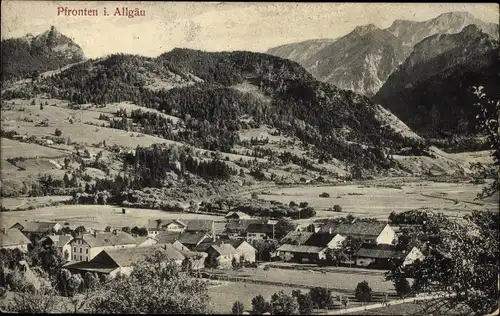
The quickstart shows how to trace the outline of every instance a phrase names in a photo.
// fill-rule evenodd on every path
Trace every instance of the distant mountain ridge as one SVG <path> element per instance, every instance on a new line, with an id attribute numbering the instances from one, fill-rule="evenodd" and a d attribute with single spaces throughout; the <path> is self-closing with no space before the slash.
<path id="1" fill-rule="evenodd" d="M 449 12 L 429 20 L 421 22 L 417 21 L 397 20 L 387 29 L 379 29 L 373 24 L 356 27 L 352 32 L 328 44 L 328 40 L 312 40 L 299 43 L 293 43 L 269 49 L 267 53 L 292 60 L 300 63 L 318 79 L 335 85 L 342 89 L 348 89 L 370 97 L 377 93 L 389 76 L 411 53 L 414 46 L 424 39 L 437 34 L 458 33 L 469 25 L 473 24 L 494 39 L 498 39 L 498 24 L 484 22 L 465 12 Z M 297 54 L 305 48 L 307 46 L 307 54 Z"/>
<path id="2" fill-rule="evenodd" d="M 396 20 L 387 30 L 397 37 L 401 39 L 404 44 L 408 46 L 413 46 L 422 40 L 428 37 L 436 34 L 451 33 L 457 33 L 463 30 L 466 26 L 474 24 L 485 33 L 494 39 L 498 40 L 499 37 L 498 24 L 492 23 L 486 23 L 467 12 L 448 12 L 440 15 L 436 18 L 421 22 L 404 20 Z"/>
<path id="3" fill-rule="evenodd" d="M 63 67 L 69 64 L 79 62 L 85 59 L 84 53 L 80 46 L 71 39 L 58 31 L 54 26 L 50 29 L 36 36 L 29 34 L 21 38 L 7 39 L 1 41 L 2 72 L 2 80 L 19 79 L 30 75 L 34 72 L 41 72 L 53 70 Z"/>
<path id="4" fill-rule="evenodd" d="M 478 109 L 474 108 L 474 101 L 472 93 L 472 86 L 484 86 L 487 93 L 493 96 L 500 93 L 498 49 L 498 41 L 494 40 L 475 25 L 469 25 L 458 34 L 439 34 L 428 37 L 416 45 L 412 53 L 406 60 L 388 79 L 384 85 L 372 99 L 376 102 L 387 108 L 417 132 L 434 137 L 438 137 L 450 134 L 475 134 L 475 119 Z"/>
<path id="5" fill-rule="evenodd" d="M 410 51 L 403 45 L 401 41 L 390 33 L 372 24 L 358 27 L 350 33 L 322 49 L 301 64 L 318 79 L 330 83 L 342 89 L 351 90 L 367 96 L 372 96 L 383 84 L 392 71 L 402 62 Z"/>

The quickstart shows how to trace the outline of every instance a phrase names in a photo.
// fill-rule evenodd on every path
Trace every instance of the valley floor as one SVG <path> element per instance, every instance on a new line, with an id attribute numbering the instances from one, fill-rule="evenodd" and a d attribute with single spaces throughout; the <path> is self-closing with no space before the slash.
<path id="1" fill-rule="evenodd" d="M 355 216 L 374 218 L 381 220 L 386 220 L 392 211 L 400 212 L 415 209 L 440 212 L 448 216 L 460 217 L 475 210 L 493 210 L 497 209 L 498 196 L 489 198 L 485 200 L 475 200 L 476 195 L 480 192 L 483 186 L 467 183 L 434 182 L 415 178 L 386 178 L 382 179 L 360 182 L 353 184 L 330 186 L 315 186 L 307 185 L 288 187 L 268 187 L 261 189 L 243 190 L 240 194 L 244 197 L 250 197 L 251 191 L 257 192 L 259 199 L 280 201 L 288 204 L 291 200 L 297 203 L 306 202 L 317 210 L 317 217 L 298 221 L 300 223 L 307 223 L 315 219 L 344 216 L 349 213 Z M 82 225 L 88 228 L 102 229 L 108 225 L 117 227 L 130 226 L 143 227 L 150 218 L 208 219 L 223 220 L 222 216 L 209 215 L 192 213 L 172 213 L 159 210 L 141 209 L 127 209 L 126 215 L 121 213 L 121 207 L 108 205 L 57 205 L 16 212 L 4 212 L 0 213 L 1 220 L 4 225 L 11 225 L 18 221 L 33 220 L 46 220 L 68 222 L 70 226 L 75 227 Z M 2 204 L 6 206 L 30 204 L 40 205 L 39 198 L 25 198 L 2 199 Z M 337 204 L 342 207 L 342 212 L 338 213 L 326 210 Z M 64 200 L 64 197 L 46 197 L 41 199 L 43 202 L 50 201 Z M 331 197 L 325 198 L 318 196 L 325 191 Z"/>

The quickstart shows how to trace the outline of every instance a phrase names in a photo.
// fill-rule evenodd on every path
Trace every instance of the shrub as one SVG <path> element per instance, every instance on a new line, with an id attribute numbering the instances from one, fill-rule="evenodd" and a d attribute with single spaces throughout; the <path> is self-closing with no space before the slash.
<path id="1" fill-rule="evenodd" d="M 269 303 L 267 302 L 266 301 L 263 296 L 259 294 L 260 295 L 258 295 L 252 299 L 252 312 L 255 314 L 262 314 L 267 312 L 271 312 L 271 307 Z"/>
<path id="2" fill-rule="evenodd" d="M 232 314 L 235 315 L 239 315 L 243 314 L 244 310 L 244 306 L 242 302 L 238 301 L 235 301 L 232 308 Z"/>
<path id="3" fill-rule="evenodd" d="M 319 197 L 328 198 L 331 196 L 327 193 L 325 192 L 324 192 L 320 194 Z"/>
<path id="4" fill-rule="evenodd" d="M 55 132 L 55 136 L 59 137 L 60 136 L 62 135 L 62 131 L 60 129 L 56 128 Z"/>
<path id="5" fill-rule="evenodd" d="M 295 207 L 299 206 L 296 202 L 292 201 L 289 203 L 290 208 L 291 207 Z"/>
<path id="6" fill-rule="evenodd" d="M 316 287 L 311 289 L 309 293 L 310 295 L 311 301 L 321 309 L 327 308 L 327 307 L 331 306 L 332 302 L 331 291 L 332 290 L 321 287 Z"/>
<path id="7" fill-rule="evenodd" d="M 305 208 L 309 205 L 308 202 L 301 202 L 299 206 L 301 208 Z"/>
<path id="8" fill-rule="evenodd" d="M 251 195 L 251 198 L 254 199 L 258 199 L 258 197 L 257 193 L 253 192 Z"/>
<path id="9" fill-rule="evenodd" d="M 356 288 L 355 291 L 355 296 L 358 301 L 365 302 L 370 302 L 372 299 L 372 290 L 371 288 L 366 281 L 365 281 L 358 283 Z"/>
<path id="10" fill-rule="evenodd" d="M 294 315 L 298 314 L 299 310 L 299 305 L 297 301 L 297 298 L 289 294 L 284 293 L 282 290 L 272 295 L 270 305 L 271 303 L 272 313 L 274 315 Z"/>
<path id="11" fill-rule="evenodd" d="M 333 210 L 335 212 L 342 212 L 342 207 L 339 205 L 334 205 Z"/>
<path id="12" fill-rule="evenodd" d="M 314 307 L 313 304 L 310 293 L 302 294 L 300 290 L 294 290 L 292 291 L 292 295 L 296 298 L 299 305 L 299 314 L 302 315 L 310 315 L 312 312 Z"/>
<path id="13" fill-rule="evenodd" d="M 411 292 L 411 288 L 409 283 L 407 279 L 403 277 L 400 277 L 394 281 L 394 286 L 398 296 L 403 297 L 407 295 Z"/>

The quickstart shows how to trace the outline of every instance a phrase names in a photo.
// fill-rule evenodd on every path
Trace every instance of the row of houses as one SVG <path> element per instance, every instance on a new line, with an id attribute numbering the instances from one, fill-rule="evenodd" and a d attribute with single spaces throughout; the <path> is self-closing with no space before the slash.
<path id="1" fill-rule="evenodd" d="M 353 249 L 354 253 L 348 258 L 342 258 L 341 263 L 353 264 L 363 267 L 377 266 L 378 267 L 387 267 L 392 259 L 403 259 L 403 265 L 410 264 L 418 259 L 422 260 L 425 256 L 418 248 L 414 247 L 406 253 L 396 249 L 395 244 L 397 240 L 397 229 L 386 223 L 380 222 L 353 222 L 355 223 L 328 224 L 313 232 L 296 231 L 291 232 L 281 239 L 280 246 L 277 251 L 279 257 L 286 261 L 305 262 L 316 262 L 327 259 L 327 251 L 340 249 L 344 241 L 348 237 L 354 238 L 362 241 L 358 249 Z"/>
<path id="2" fill-rule="evenodd" d="M 185 258 L 191 258 L 193 270 L 205 267 L 205 262 L 208 257 L 213 257 L 221 268 L 226 268 L 231 266 L 234 260 L 249 262 L 255 262 L 256 250 L 244 240 L 221 238 L 209 232 L 209 226 L 200 222 L 195 222 L 195 225 L 190 226 L 192 230 L 182 229 L 177 231 L 161 230 L 152 230 L 148 231 L 148 236 L 140 237 L 132 235 L 122 231 L 114 230 L 110 232 L 100 232 L 94 231 L 75 236 L 65 235 L 48 234 L 40 239 L 41 245 L 49 247 L 55 246 L 68 262 L 65 267 L 74 272 L 94 272 L 114 277 L 117 273 L 129 274 L 136 262 L 140 261 L 157 250 L 163 251 L 167 257 L 180 265 Z M 0 239 L 2 248 L 18 248 L 26 252 L 31 241 L 25 235 L 42 232 L 30 229 L 24 234 L 17 228 L 11 228 L 2 230 L 2 235 Z M 51 225 L 41 224 L 43 232 L 54 231 L 52 226 L 49 230 L 45 229 Z M 31 224 L 27 224 L 21 228 L 34 226 Z M 21 226 L 17 222 L 16 227 Z M 154 235 L 149 233 L 155 231 Z"/>
<path id="3" fill-rule="evenodd" d="M 44 245 L 57 247 L 69 262 L 90 262 L 94 265 L 96 260 L 101 261 L 100 253 L 104 251 L 143 252 L 148 250 L 136 249 L 146 247 L 158 247 L 162 245 L 172 245 L 178 250 L 203 253 L 216 258 L 222 268 L 230 265 L 233 259 L 244 260 L 248 262 L 255 262 L 256 251 L 252 244 L 254 240 L 275 239 L 275 221 L 263 219 L 254 219 L 241 212 L 231 212 L 226 215 L 227 221 L 223 223 L 210 220 L 151 219 L 146 226 L 148 236 L 138 237 L 115 229 L 110 232 L 91 232 L 74 237 L 67 235 L 47 235 L 42 240 Z M 330 223 L 319 227 L 313 227 L 307 231 L 298 230 L 291 232 L 279 241 L 280 246 L 274 256 L 286 261 L 307 262 L 315 262 L 325 259 L 329 250 L 339 249 L 346 238 L 351 237 L 361 240 L 362 244 L 349 259 L 349 263 L 365 267 L 387 261 L 394 258 L 404 258 L 406 263 L 424 256 L 416 247 L 407 253 L 396 251 L 394 244 L 397 239 L 397 228 L 382 222 L 367 222 L 359 221 L 353 223 L 335 224 Z M 64 227 L 58 223 L 44 222 L 27 222 L 14 224 L 8 231 L 18 230 L 10 234 L 17 237 L 1 238 L 3 248 L 16 246 L 26 252 L 29 239 L 23 239 L 19 229 L 27 236 L 33 233 L 55 233 Z"/>

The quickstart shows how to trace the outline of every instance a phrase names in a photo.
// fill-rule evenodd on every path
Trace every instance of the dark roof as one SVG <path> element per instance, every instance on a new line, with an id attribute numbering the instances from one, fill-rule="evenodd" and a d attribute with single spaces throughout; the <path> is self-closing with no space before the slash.
<path id="1" fill-rule="evenodd" d="M 19 225 L 23 226 L 23 232 L 33 233 L 40 232 L 42 233 L 51 231 L 57 223 L 55 222 L 32 221 L 31 221 Z"/>
<path id="2" fill-rule="evenodd" d="M 166 245 L 143 247 L 136 247 L 104 250 L 100 253 L 104 252 L 117 264 L 122 267 L 127 267 L 132 266 L 145 259 L 149 255 L 153 253 L 158 250 L 166 254 L 169 259 L 178 260 L 183 260 L 184 257 L 174 246 L 166 244 Z M 97 262 L 97 256 L 90 261 L 93 262 L 95 258 Z"/>
<path id="3" fill-rule="evenodd" d="M 185 233 L 180 234 L 178 239 L 180 243 L 181 243 L 187 246 L 194 246 L 200 243 L 201 241 L 207 237 L 205 233 L 183 232 Z"/>
<path id="4" fill-rule="evenodd" d="M 110 266 L 105 264 L 101 264 L 94 262 L 87 261 L 83 261 L 81 262 L 71 262 L 64 265 L 63 266 L 64 268 L 69 269 L 73 269 L 86 271 L 93 272 L 106 273 L 110 273 L 119 267 L 115 266 L 116 265 Z"/>
<path id="5" fill-rule="evenodd" d="M 275 225 L 268 224 L 252 223 L 248 225 L 247 229 L 247 233 L 261 233 L 272 234 L 273 232 L 273 226 Z"/>
<path id="6" fill-rule="evenodd" d="M 340 224 L 334 223 L 329 223 L 325 225 L 320 229 L 319 233 L 326 233 L 330 232 L 330 228 L 332 234 L 339 234 L 345 236 L 350 236 L 357 237 L 355 236 L 366 237 L 378 237 L 382 231 L 388 224 L 384 222 L 371 222 L 357 221 L 353 223 L 344 223 Z"/>
<path id="7" fill-rule="evenodd" d="M 174 242 L 179 238 L 181 234 L 178 232 L 161 231 L 156 235 L 153 238 L 157 240 L 158 242 L 158 244 L 170 244 Z"/>
<path id="8" fill-rule="evenodd" d="M 318 253 L 325 249 L 324 247 L 309 246 L 303 245 L 296 245 L 284 244 L 277 249 L 277 251 L 287 252 L 302 253 L 307 253 L 309 254 L 314 253 Z"/>
<path id="9" fill-rule="evenodd" d="M 72 240 L 74 238 L 70 235 L 50 235 L 43 238 L 42 237 L 42 241 L 47 240 L 51 240 L 53 245 L 57 247 L 62 247 Z"/>
<path id="10" fill-rule="evenodd" d="M 280 243 L 285 244 L 301 245 L 306 243 L 306 241 L 310 239 L 314 234 L 315 233 L 309 232 L 303 232 L 294 231 L 290 232 L 284 237 L 280 240 Z"/>
<path id="11" fill-rule="evenodd" d="M 0 246 L 5 246 L 3 247 L 9 246 L 24 245 L 32 243 L 29 240 L 19 229 L 13 228 L 10 229 L 6 229 L 4 234 L 1 230 L 0 233 Z"/>
<path id="12" fill-rule="evenodd" d="M 324 233 L 314 233 L 305 243 L 305 245 L 322 247 L 326 247 L 327 245 L 335 236 L 334 234 Z"/>
<path id="13" fill-rule="evenodd" d="M 201 243 L 196 246 L 193 250 L 204 252 L 208 250 L 212 245 L 220 245 L 227 241 L 222 241 L 218 239 L 217 238 L 214 242 L 212 238 L 205 238 Z"/>
<path id="14" fill-rule="evenodd" d="M 121 231 L 116 231 L 116 235 L 112 232 L 101 232 L 94 234 L 89 233 L 82 236 L 83 240 L 87 243 L 92 247 L 99 247 L 121 245 L 125 245 L 136 244 L 136 239 L 131 235 L 125 232 Z"/>
<path id="15" fill-rule="evenodd" d="M 227 243 L 231 244 L 236 250 L 242 243 L 247 242 L 243 239 L 230 239 L 228 240 L 222 240 L 226 243 Z"/>
<path id="16" fill-rule="evenodd" d="M 240 218 L 238 219 L 244 218 L 249 219 L 250 217 L 251 216 L 243 212 L 237 211 L 229 211 L 225 216 L 225 218 Z"/>
<path id="17" fill-rule="evenodd" d="M 187 225 L 186 231 L 209 232 L 211 232 L 213 228 L 214 221 L 212 220 L 202 220 L 194 219 L 196 220 L 191 220 L 185 221 Z"/>
<path id="18" fill-rule="evenodd" d="M 380 259 L 386 259 L 402 257 L 404 256 L 402 252 L 397 251 L 395 247 L 391 245 L 379 244 L 363 243 L 357 252 L 356 252 L 355 256 L 360 257 Z"/>
<path id="19" fill-rule="evenodd" d="M 260 219 L 245 219 L 241 220 L 237 219 L 229 219 L 226 225 L 226 230 L 230 232 L 235 231 L 247 231 L 249 225 L 253 223 L 254 224 L 262 224 L 266 223 L 266 220 Z"/>

